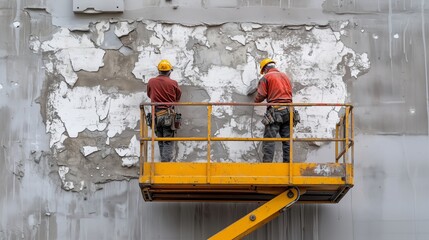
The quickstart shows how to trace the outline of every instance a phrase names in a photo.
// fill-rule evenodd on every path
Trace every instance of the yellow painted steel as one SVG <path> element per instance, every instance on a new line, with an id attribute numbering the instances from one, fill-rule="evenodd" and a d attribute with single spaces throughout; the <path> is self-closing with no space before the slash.
<path id="1" fill-rule="evenodd" d="M 211 122 L 212 106 L 210 105 L 208 106 L 207 107 L 207 117 L 208 121 L 207 134 L 207 144 L 208 142 L 207 151 L 207 164 L 206 168 L 207 182 L 210 182 L 210 169 L 211 163 L 210 165 L 211 159 Z"/>
<path id="2" fill-rule="evenodd" d="M 240 239 L 244 237 L 255 230 L 273 219 L 283 212 L 284 209 L 290 206 L 298 200 L 300 194 L 298 190 L 294 188 L 286 191 L 280 194 L 279 195 L 248 214 L 226 228 L 214 235 L 208 240 L 224 240 L 228 239 L 235 240 Z"/>
<path id="3" fill-rule="evenodd" d="M 289 181 L 292 185 L 293 181 L 293 142 L 293 122 L 294 108 L 291 106 L 289 106 L 289 125 L 290 131 L 289 144 L 290 148 L 289 155 Z"/>
<path id="4" fill-rule="evenodd" d="M 141 145 L 141 166 L 139 182 L 146 187 L 149 192 L 153 189 L 169 189 L 173 187 L 186 191 L 191 191 L 213 186 L 221 186 L 224 192 L 235 187 L 245 187 L 252 188 L 252 186 L 264 187 L 295 186 L 301 187 L 312 186 L 318 189 L 339 189 L 343 186 L 351 187 L 353 183 L 354 143 L 354 124 L 352 106 L 348 104 L 328 104 L 296 103 L 274 104 L 234 103 L 175 103 L 169 105 L 192 106 L 207 106 L 207 137 L 185 137 L 163 138 L 156 137 L 154 132 L 155 124 L 155 106 L 160 103 L 149 103 L 141 105 L 141 131 L 140 135 Z M 262 138 L 246 137 L 212 136 L 212 106 L 271 106 L 274 105 L 289 106 L 290 113 L 290 138 Z M 211 158 L 211 143 L 220 141 L 290 141 L 290 163 L 221 163 L 213 162 Z M 321 107 L 331 106 L 344 107 L 346 111 L 337 125 L 334 138 L 294 138 L 293 122 L 293 107 L 310 107 L 312 106 Z M 207 157 L 206 162 L 190 163 L 181 162 L 167 163 L 155 162 L 155 141 L 207 141 Z M 310 142 L 335 142 L 335 156 L 329 164 L 309 163 L 294 163 L 294 142 Z M 151 105 L 152 115 L 151 137 L 148 137 L 148 129 L 145 119 L 144 106 Z M 148 141 L 151 142 L 150 161 L 148 157 Z M 346 160 L 350 154 L 351 161 Z M 337 161 L 343 157 L 343 162 Z M 194 159 L 199 161 L 204 159 Z M 326 201 L 321 199 L 320 202 Z"/>
<path id="5" fill-rule="evenodd" d="M 215 184 L 225 185 L 291 185 L 290 179 L 290 175 L 294 176 L 294 184 L 329 185 L 340 185 L 345 183 L 342 179 L 345 169 L 343 163 L 328 163 L 324 164 L 316 163 L 294 163 L 290 164 L 278 163 L 211 163 L 209 170 L 210 179 L 207 178 L 207 163 L 183 162 L 181 163 L 154 163 L 155 170 L 153 178 L 156 184 L 167 185 L 193 184 L 206 185 L 217 185 Z M 140 178 L 140 183 L 150 183 L 151 176 L 147 174 L 143 174 Z M 149 163 L 144 163 L 144 169 L 148 168 L 153 164 Z M 347 164 L 348 171 L 352 171 L 352 164 Z M 291 172 L 290 165 L 294 166 Z"/>

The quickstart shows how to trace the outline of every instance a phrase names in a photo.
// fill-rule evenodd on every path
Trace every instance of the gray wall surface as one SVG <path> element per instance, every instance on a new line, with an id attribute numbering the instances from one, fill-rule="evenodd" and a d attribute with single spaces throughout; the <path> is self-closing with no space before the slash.
<path id="1" fill-rule="evenodd" d="M 146 83 L 156 72 L 156 63 L 162 58 L 170 58 L 175 68 L 173 78 L 177 79 L 184 93 L 181 101 L 199 101 L 248 102 L 253 99 L 244 94 L 258 76 L 257 64 L 264 56 L 276 59 L 281 70 L 286 72 L 293 78 L 295 102 L 350 102 L 354 105 L 356 123 L 355 156 L 355 187 L 336 205 L 296 205 L 265 226 L 250 234 L 246 239 L 303 239 L 307 240 L 354 239 L 429 239 L 429 209 L 427 205 L 429 181 L 429 92 L 428 75 L 429 1 L 397 0 L 384 1 L 360 0 L 304 0 L 199 0 L 124 0 L 124 13 L 73 14 L 73 1 L 35 0 L 0 0 L 0 239 L 205 239 L 255 208 L 258 204 L 230 203 L 149 203 L 143 201 L 138 184 L 138 104 L 146 100 Z M 263 128 L 259 121 L 264 109 L 227 108 L 214 111 L 215 135 L 261 136 Z M 305 120 L 296 130 L 298 136 L 329 137 L 341 111 L 336 108 L 318 109 L 298 109 Z M 213 145 L 218 162 L 257 161 L 258 148 L 251 144 L 224 144 Z M 322 160 L 332 157 L 333 145 L 296 145 L 296 161 Z M 183 135 L 204 135 L 204 112 L 181 109 L 185 117 Z M 179 143 L 176 149 L 177 161 L 198 161 L 204 158 L 204 144 Z"/>

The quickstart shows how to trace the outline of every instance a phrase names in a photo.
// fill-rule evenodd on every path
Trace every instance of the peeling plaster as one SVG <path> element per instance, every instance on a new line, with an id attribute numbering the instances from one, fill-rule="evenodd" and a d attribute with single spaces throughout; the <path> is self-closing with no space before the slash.
<path id="1" fill-rule="evenodd" d="M 140 143 L 137 139 L 136 136 L 133 136 L 128 147 L 115 148 L 116 153 L 120 156 L 122 157 L 122 166 L 127 167 L 131 167 L 137 164 L 139 159 L 140 149 Z"/>
<path id="2" fill-rule="evenodd" d="M 98 147 L 94 146 L 84 146 L 81 150 L 81 152 L 85 157 L 91 154 L 100 150 Z"/>
<path id="3" fill-rule="evenodd" d="M 120 22 L 115 25 L 115 29 L 114 33 L 115 33 L 117 37 L 121 37 L 127 35 L 136 28 L 135 27 L 135 26 L 130 25 L 128 22 Z"/>
<path id="4" fill-rule="evenodd" d="M 165 24 L 149 21 L 131 23 L 121 22 L 113 24 L 114 31 L 111 27 L 111 23 L 102 21 L 95 24 L 88 33 L 75 34 L 63 28 L 54 33 L 52 39 L 41 43 L 36 36 L 30 40 L 31 50 L 48 55 L 43 64 L 47 72 L 63 76 L 64 80 L 56 80 L 51 83 L 46 105 L 46 130 L 51 136 L 50 147 L 67 151 L 76 151 L 72 149 L 65 149 L 66 138 L 79 139 L 82 132 L 86 131 L 103 133 L 103 138 L 95 144 L 85 145 L 77 149 L 85 156 L 92 154 L 100 154 L 102 158 L 120 158 L 122 163 L 117 166 L 131 168 L 137 164 L 139 159 L 139 142 L 133 132 L 138 125 L 139 117 L 139 103 L 148 101 L 145 91 L 126 92 L 118 90 L 129 80 L 115 82 L 114 86 L 102 76 L 98 76 L 101 67 L 108 65 L 108 60 L 104 59 L 107 36 L 111 38 L 124 37 L 133 32 L 133 37 L 128 39 L 136 39 L 143 34 L 145 40 L 141 39 L 138 45 L 126 45 L 109 51 L 118 51 L 126 57 L 136 57 L 134 66 L 125 66 L 142 85 L 157 74 L 156 64 L 162 59 L 169 59 L 174 67 L 172 78 L 178 81 L 179 85 L 197 87 L 203 90 L 208 94 L 210 102 L 234 102 L 237 96 L 245 96 L 250 88 L 254 87 L 260 77 L 256 63 L 265 56 L 276 59 L 279 70 L 286 71 L 293 81 L 301 86 L 294 94 L 294 102 L 324 102 L 341 103 L 346 101 L 347 91 L 343 78 L 348 71 L 354 79 L 368 71 L 370 65 L 367 53 L 359 54 L 344 45 L 341 41 L 342 32 L 349 22 L 341 23 L 339 31 L 334 31 L 330 28 L 316 28 L 309 26 L 290 29 L 279 26 L 271 26 L 264 28 L 258 24 L 228 24 L 228 26 L 214 27 L 203 26 L 187 27 L 175 24 Z M 215 136 L 228 136 L 253 137 L 262 136 L 264 126 L 258 121 L 265 111 L 264 107 L 253 107 L 254 114 L 247 115 L 237 114 L 235 107 L 213 107 L 213 120 L 216 127 Z M 297 137 L 330 137 L 337 121 L 340 108 L 336 107 L 317 108 L 307 107 L 298 109 L 303 120 L 295 129 Z M 252 162 L 258 161 L 256 143 L 218 143 L 213 149 L 220 149 L 223 154 L 217 156 L 217 152 L 212 152 L 216 161 L 227 162 L 245 161 Z M 178 142 L 176 149 L 176 161 L 205 161 L 207 147 L 205 143 L 195 142 Z M 80 84 L 76 85 L 80 71 L 93 72 L 94 84 L 90 86 Z M 111 170 L 105 170 L 96 176 L 106 179 L 114 175 Z M 69 171 L 76 171 L 76 166 L 68 164 Z M 81 179 L 73 184 L 81 186 Z M 158 149 L 154 158 L 158 158 Z M 198 126 L 193 131 L 199 132 Z M 200 64 L 195 64 L 197 58 Z"/>
<path id="5" fill-rule="evenodd" d="M 60 166 L 58 170 L 58 173 L 62 182 L 62 188 L 67 191 L 73 190 L 74 188 L 74 183 L 70 181 L 66 181 L 66 174 L 68 174 L 70 170 L 69 167 L 64 166 Z"/>

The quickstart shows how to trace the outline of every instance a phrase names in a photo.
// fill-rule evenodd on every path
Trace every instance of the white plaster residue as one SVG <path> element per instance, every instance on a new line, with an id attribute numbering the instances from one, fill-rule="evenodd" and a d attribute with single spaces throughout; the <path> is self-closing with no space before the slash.
<path id="1" fill-rule="evenodd" d="M 232 95 L 234 92 L 238 92 L 242 94 L 247 90 L 246 86 L 242 84 L 240 71 L 233 68 L 228 67 L 212 66 L 206 75 L 201 76 L 200 82 L 196 83 L 199 85 L 204 87 L 207 91 L 210 97 L 210 102 L 232 102 Z M 213 112 L 214 116 L 221 117 L 225 114 L 232 115 L 232 107 L 224 107 L 214 107 Z M 221 88 L 221 86 L 230 86 L 227 88 Z"/>
<path id="2" fill-rule="evenodd" d="M 79 49 L 74 49 L 71 51 L 69 51 L 70 58 L 72 66 L 74 71 L 78 71 L 82 70 L 89 71 L 98 71 L 100 67 L 104 66 L 103 58 L 105 53 L 105 51 L 101 49 L 93 48 L 77 48 Z"/>
<path id="3" fill-rule="evenodd" d="M 127 22 L 120 22 L 115 25 L 115 29 L 114 32 L 117 37 L 121 37 L 127 35 L 136 28 L 132 25 Z"/>
<path id="4" fill-rule="evenodd" d="M 39 52 L 41 45 L 41 43 L 38 37 L 36 36 L 30 36 L 29 41 L 29 46 L 30 50 L 31 50 L 35 53 Z"/>
<path id="5" fill-rule="evenodd" d="M 236 41 L 244 46 L 246 44 L 246 40 L 245 36 L 241 35 L 236 35 L 229 38 L 233 39 L 232 40 Z"/>
<path id="6" fill-rule="evenodd" d="M 233 50 L 232 49 L 232 47 L 228 46 L 226 46 L 225 49 L 229 51 Z"/>
<path id="7" fill-rule="evenodd" d="M 139 157 L 122 157 L 122 166 L 125 167 L 131 167 L 136 166 L 139 160 Z"/>
<path id="8" fill-rule="evenodd" d="M 74 189 L 74 183 L 70 181 L 66 181 L 66 174 L 69 173 L 70 170 L 69 167 L 64 166 L 60 166 L 58 172 L 63 185 L 64 190 L 69 191 L 73 189 Z"/>
<path id="9" fill-rule="evenodd" d="M 46 125 L 46 132 L 51 134 L 50 135 L 50 147 L 53 147 L 54 145 L 58 148 L 62 148 L 62 141 L 65 140 L 63 133 L 65 132 L 65 128 L 63 123 L 62 123 L 60 119 L 52 117 L 52 115 L 50 115 L 47 120 Z"/>
<path id="10" fill-rule="evenodd" d="M 61 75 L 62 75 L 69 86 L 73 87 L 78 79 L 77 75 L 74 71 L 84 70 L 89 71 L 97 71 L 100 67 L 104 65 L 103 60 L 104 50 L 96 48 L 87 35 L 80 35 L 71 33 L 67 28 L 60 28 L 60 30 L 54 34 L 52 39 L 44 42 L 40 45 L 41 52 L 54 51 L 55 60 L 53 69 L 54 69 Z M 37 46 L 37 42 L 36 40 L 31 43 Z M 51 63 L 45 63 L 45 67 L 49 69 L 47 65 Z"/>
<path id="11" fill-rule="evenodd" d="M 138 156 L 139 154 L 139 142 L 136 137 L 135 134 L 130 141 L 130 143 L 128 147 L 115 148 L 115 150 L 119 156 L 123 157 L 124 156 Z"/>
<path id="12" fill-rule="evenodd" d="M 73 70 L 71 63 L 69 52 L 66 48 L 65 50 L 61 50 L 56 52 L 55 55 L 57 59 L 56 63 L 53 65 L 55 70 L 61 75 L 65 78 L 64 79 L 69 86 L 73 87 L 77 80 L 78 80 L 78 76 L 77 75 Z"/>
<path id="13" fill-rule="evenodd" d="M 262 129 L 257 129 L 253 125 L 254 129 L 251 129 L 252 125 L 251 123 L 252 119 L 247 116 L 236 116 L 231 118 L 229 123 L 225 124 L 222 128 L 215 132 L 214 136 L 219 137 L 252 137 L 251 132 L 258 134 L 258 135 L 262 133 Z M 256 161 L 258 159 L 254 157 L 247 159 L 246 157 L 250 152 L 255 150 L 255 144 L 251 142 L 229 142 L 226 144 L 222 143 L 223 150 L 228 154 L 228 159 L 221 159 L 221 161 L 230 162 L 239 162 L 245 160 L 248 162 Z"/>
<path id="14" fill-rule="evenodd" d="M 347 31 L 344 29 L 348 26 L 349 22 L 350 21 L 344 21 L 340 26 L 340 30 L 341 28 L 340 33 L 342 35 L 347 35 Z"/>
<path id="15" fill-rule="evenodd" d="M 54 72 L 54 64 L 51 62 L 45 61 L 44 63 L 44 67 L 41 68 L 44 68 L 47 72 L 52 73 Z"/>
<path id="16" fill-rule="evenodd" d="M 107 130 L 108 137 L 112 137 L 123 132 L 126 128 L 134 129 L 137 125 L 139 118 L 139 105 L 142 100 L 147 101 L 145 93 L 140 93 L 125 95 L 119 93 L 107 94 L 103 93 L 99 86 L 95 87 L 76 87 L 70 90 L 65 83 L 62 82 L 57 86 L 55 91 L 51 92 L 48 98 L 48 108 L 53 110 L 48 112 L 47 132 L 51 133 L 51 145 L 59 141 L 64 130 L 67 131 L 68 135 L 73 138 L 77 137 L 79 133 L 87 129 L 91 131 L 100 131 Z M 65 129 L 60 127 L 64 125 Z"/>
<path id="17" fill-rule="evenodd" d="M 98 147 L 94 146 L 84 146 L 81 148 L 81 152 L 85 157 L 91 154 L 100 150 Z"/>
<path id="18" fill-rule="evenodd" d="M 42 51 L 46 52 L 47 51 L 57 51 L 62 49 L 75 48 L 88 48 L 95 47 L 94 45 L 87 35 L 84 35 L 80 36 L 76 34 L 71 33 L 67 28 L 60 28 L 59 31 L 54 34 L 51 40 L 46 41 L 42 43 L 41 47 Z"/>
<path id="19" fill-rule="evenodd" d="M 20 26 L 20 22 L 16 21 L 14 23 L 13 21 L 13 25 L 15 28 L 19 28 Z"/>
<path id="20" fill-rule="evenodd" d="M 329 176 L 333 173 L 331 168 L 329 166 L 325 165 L 321 165 L 319 164 L 314 170 L 314 172 L 318 175 Z"/>
<path id="21" fill-rule="evenodd" d="M 104 40 L 104 36 L 106 31 L 108 31 L 110 27 L 110 23 L 106 21 L 102 21 L 97 23 L 96 23 L 95 27 L 97 34 L 97 36 L 96 41 L 95 41 L 98 46 L 101 46 L 103 44 Z"/>
<path id="22" fill-rule="evenodd" d="M 3 89 L 3 85 L 1 83 L 0 86 L 0 90 Z"/>
<path id="23" fill-rule="evenodd" d="M 393 37 L 396 39 L 400 38 L 399 37 L 399 34 L 396 33 L 396 35 L 395 33 Z"/>
<path id="24" fill-rule="evenodd" d="M 180 85 L 187 79 L 195 79 L 195 75 L 198 69 L 192 65 L 194 58 L 194 50 L 187 50 L 187 44 L 191 38 L 197 40 L 201 45 L 210 46 L 205 36 L 206 27 L 201 27 L 193 28 L 176 25 L 170 26 L 164 26 L 161 24 L 157 24 L 153 25 L 147 25 L 147 28 L 156 32 L 151 36 L 149 46 L 139 46 L 137 50 L 141 52 L 132 72 L 136 78 L 141 79 L 145 82 L 158 74 L 156 66 L 161 59 L 168 59 L 175 70 L 170 77 L 177 80 Z"/>
<path id="25" fill-rule="evenodd" d="M 243 30 L 243 31 L 247 32 L 252 30 L 253 28 L 251 23 L 243 23 L 242 22 L 241 27 Z"/>
<path id="26" fill-rule="evenodd" d="M 129 146 L 125 147 L 117 148 L 115 148 L 116 153 L 120 156 L 122 157 L 122 166 L 125 167 L 131 167 L 135 165 L 138 161 L 140 152 L 140 145 L 135 135 L 134 135 L 130 142 Z"/>
<path id="27" fill-rule="evenodd" d="M 342 103 L 346 101 L 346 87 L 342 78 L 346 71 L 337 67 L 345 59 L 347 60 L 341 65 L 349 67 L 352 75 L 356 77 L 361 73 L 369 69 L 370 64 L 366 54 L 356 54 L 353 50 L 348 48 L 341 42 L 337 38 L 332 30 L 320 29 L 312 29 L 309 41 L 298 40 L 293 38 L 287 38 L 283 40 L 275 40 L 269 37 L 262 38 L 255 40 L 256 49 L 267 52 L 268 56 L 274 58 L 277 62 L 277 67 L 282 71 L 291 72 L 290 76 L 293 82 L 298 82 L 305 87 L 294 94 L 294 102 L 323 102 Z M 300 113 L 303 120 L 296 128 L 296 133 L 297 137 L 332 137 L 332 131 L 338 121 L 338 108 L 330 107 L 323 107 L 313 108 L 296 108 Z M 300 51 L 285 52 L 289 46 L 294 46 L 299 45 Z"/>
<path id="28" fill-rule="evenodd" d="M 262 27 L 263 26 L 259 24 L 249 23 L 243 23 L 242 22 L 241 27 L 243 30 L 243 31 L 248 32 L 254 30 L 252 29 L 257 29 Z"/>

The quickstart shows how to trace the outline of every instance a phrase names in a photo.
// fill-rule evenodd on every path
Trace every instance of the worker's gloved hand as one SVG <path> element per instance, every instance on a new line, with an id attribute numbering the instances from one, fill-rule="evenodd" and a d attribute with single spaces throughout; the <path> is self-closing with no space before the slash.
<path id="1" fill-rule="evenodd" d="M 255 80 L 252 80 L 246 90 L 247 97 L 248 96 L 250 96 L 256 93 L 257 91 L 258 84 L 258 80 L 257 79 L 253 79 Z"/>

